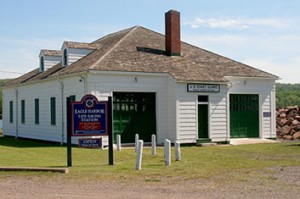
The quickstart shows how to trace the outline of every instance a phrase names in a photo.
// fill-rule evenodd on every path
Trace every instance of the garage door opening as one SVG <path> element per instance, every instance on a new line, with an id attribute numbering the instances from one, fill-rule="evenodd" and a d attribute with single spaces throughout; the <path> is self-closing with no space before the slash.
<path id="1" fill-rule="evenodd" d="M 230 97 L 230 133 L 232 138 L 252 138 L 259 137 L 259 96 L 254 94 L 231 94 Z"/>
<path id="2" fill-rule="evenodd" d="M 114 140 L 116 140 L 116 135 L 119 134 L 121 135 L 122 143 L 134 143 L 135 139 L 135 134 L 139 134 L 139 138 L 147 142 L 151 142 L 151 135 L 156 133 L 156 100 L 155 93 L 143 93 L 113 92 L 113 114 L 114 136 Z"/>

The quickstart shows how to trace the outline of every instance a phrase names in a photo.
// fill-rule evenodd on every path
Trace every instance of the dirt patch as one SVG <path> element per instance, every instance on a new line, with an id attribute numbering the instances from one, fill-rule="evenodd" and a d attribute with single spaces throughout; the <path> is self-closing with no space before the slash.
<path id="1" fill-rule="evenodd" d="M 160 198 L 164 199 L 169 198 L 249 198 L 293 198 L 300 194 L 300 166 L 294 167 L 277 167 L 269 168 L 264 171 L 254 171 L 242 173 L 232 173 L 232 175 L 218 176 L 212 178 L 190 179 L 186 179 L 179 177 L 170 181 L 169 179 L 152 180 L 146 180 L 138 182 L 127 181 L 125 180 L 104 182 L 98 179 L 88 182 L 79 182 L 69 179 L 63 175 L 58 175 L 40 176 L 17 174 L 7 172 L 0 175 L 0 192 L 1 198 L 7 199 L 40 198 L 50 199 L 51 198 L 127 198 L 135 199 L 142 198 L 148 199 L 155 198 Z"/>

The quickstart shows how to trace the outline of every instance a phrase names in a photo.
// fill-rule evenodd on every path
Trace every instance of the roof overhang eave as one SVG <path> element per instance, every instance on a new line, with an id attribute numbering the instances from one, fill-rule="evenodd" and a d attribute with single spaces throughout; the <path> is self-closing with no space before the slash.
<path id="1" fill-rule="evenodd" d="M 280 80 L 281 78 L 276 76 L 272 77 L 252 77 L 238 76 L 224 76 L 224 78 L 228 79 L 232 78 L 236 78 L 249 79 L 253 79 L 268 80 L 272 80 L 277 81 L 275 80 Z"/>

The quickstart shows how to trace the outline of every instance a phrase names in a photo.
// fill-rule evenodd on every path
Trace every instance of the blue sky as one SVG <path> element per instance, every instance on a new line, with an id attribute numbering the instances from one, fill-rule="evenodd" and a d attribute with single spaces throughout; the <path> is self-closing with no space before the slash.
<path id="1" fill-rule="evenodd" d="M 73 41 L 90 42 L 110 33 L 137 25 L 145 27 L 164 34 L 164 13 L 172 8 L 181 12 L 181 39 L 186 42 L 277 75 L 282 79 L 278 82 L 291 83 L 300 83 L 299 77 L 300 67 L 300 0 L 294 0 L 174 0 L 149 0 L 145 1 L 139 0 L 64 0 L 0 0 L 0 78 L 11 78 L 30 71 L 38 67 L 38 56 L 41 49 L 60 49 L 64 41 Z"/>

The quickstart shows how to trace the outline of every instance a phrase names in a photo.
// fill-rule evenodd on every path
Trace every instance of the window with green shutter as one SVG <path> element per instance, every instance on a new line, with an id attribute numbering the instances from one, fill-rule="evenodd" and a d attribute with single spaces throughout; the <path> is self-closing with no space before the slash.
<path id="1" fill-rule="evenodd" d="M 9 119 L 10 123 L 13 123 L 13 101 L 10 101 L 9 104 L 9 111 L 10 115 L 9 113 Z"/>
<path id="2" fill-rule="evenodd" d="M 25 100 L 21 100 L 21 123 L 24 124 L 25 122 Z"/>
<path id="3" fill-rule="evenodd" d="M 56 99 L 55 97 L 51 97 L 50 99 L 50 103 L 51 117 L 51 125 L 56 125 Z"/>
<path id="4" fill-rule="evenodd" d="M 35 124 L 39 124 L 39 99 L 35 99 Z"/>

